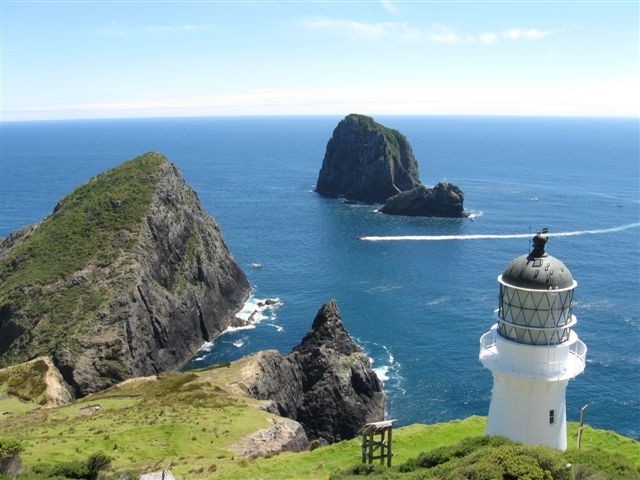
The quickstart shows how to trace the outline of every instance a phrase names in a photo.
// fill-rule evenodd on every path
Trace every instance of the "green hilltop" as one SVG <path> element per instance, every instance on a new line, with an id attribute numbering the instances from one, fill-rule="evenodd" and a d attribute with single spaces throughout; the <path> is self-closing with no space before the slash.
<path id="1" fill-rule="evenodd" d="M 18 343 L 6 352 L 8 338 L 0 339 L 0 365 L 4 366 L 24 361 L 49 352 L 54 344 L 74 349 L 74 335 L 68 329 L 81 330 L 87 327 L 88 316 L 97 311 L 106 298 L 106 291 L 98 285 L 79 277 L 74 281 L 73 274 L 92 265 L 103 267 L 109 266 L 124 247 L 123 243 L 132 241 L 152 199 L 162 168 L 168 162 L 160 153 L 149 153 L 124 163 L 118 167 L 98 175 L 61 200 L 51 215 L 17 238 L 8 237 L 2 241 L 2 250 L 9 250 L 0 263 L 0 317 L 10 316 L 9 310 L 20 304 L 19 328 L 33 332 L 22 341 L 30 343 L 27 349 Z M 37 327 L 32 322 L 45 318 Z"/>
<path id="2" fill-rule="evenodd" d="M 359 438 L 299 453 L 285 452 L 258 457 L 243 457 L 239 448 L 248 436 L 269 428 L 277 417 L 263 410 L 261 402 L 237 394 L 234 385 L 248 361 L 243 359 L 233 363 L 190 372 L 168 372 L 156 376 L 130 380 L 62 407 L 39 408 L 43 387 L 37 385 L 38 372 L 32 372 L 32 401 L 24 389 L 17 396 L 10 383 L 17 373 L 14 367 L 0 371 L 0 400 L 2 404 L 1 442 L 16 442 L 22 446 L 23 473 L 17 479 L 49 479 L 58 466 L 82 462 L 93 454 L 101 453 L 111 458 L 111 469 L 103 473 L 104 478 L 136 478 L 140 473 L 160 470 L 170 464 L 176 479 L 343 479 L 360 477 L 386 479 L 451 478 L 556 479 L 640 479 L 640 444 L 635 440 L 607 431 L 585 427 L 582 450 L 571 449 L 563 453 L 544 448 L 523 447 L 484 437 L 485 417 L 473 417 L 435 425 L 413 425 L 393 430 L 393 468 L 359 466 L 361 454 Z M 496 477 L 495 458 L 506 464 L 502 468 L 535 473 Z M 554 472 L 554 477 L 539 473 L 532 459 Z M 578 426 L 569 424 L 570 445 L 574 445 Z M 563 473 L 568 462 L 574 465 L 567 472 L 582 472 L 580 478 Z"/>

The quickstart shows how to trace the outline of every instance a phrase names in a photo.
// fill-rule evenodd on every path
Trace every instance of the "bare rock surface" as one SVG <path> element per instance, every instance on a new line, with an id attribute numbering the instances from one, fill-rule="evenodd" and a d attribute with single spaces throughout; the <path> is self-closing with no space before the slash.
<path id="1" fill-rule="evenodd" d="M 335 300 L 331 300 L 322 306 L 315 318 L 311 329 L 297 347 L 288 355 L 281 355 L 275 351 L 263 351 L 253 355 L 236 386 L 249 395 L 260 400 L 269 400 L 274 413 L 296 420 L 302 425 L 309 439 L 331 443 L 354 437 L 365 423 L 382 420 L 384 416 L 385 397 L 382 384 L 371 367 L 369 359 L 362 350 L 350 337 L 345 329 Z"/>
<path id="2" fill-rule="evenodd" d="M 399 131 L 387 128 L 364 115 L 350 114 L 337 125 L 327 145 L 322 167 L 317 181 L 316 192 L 330 196 L 340 196 L 350 200 L 368 203 L 384 203 L 386 199 L 402 191 L 411 189 L 419 185 L 418 165 L 408 141 Z"/>
<path id="3" fill-rule="evenodd" d="M 0 366 L 20 363 L 41 355 L 49 356 L 77 397 L 104 389 L 127 378 L 150 375 L 183 367 L 202 344 L 216 337 L 229 325 L 250 293 L 249 283 L 226 245 L 217 222 L 201 206 L 197 195 L 186 183 L 176 167 L 161 154 L 150 152 L 95 177 L 60 201 L 51 215 L 32 227 L 9 236 L 0 243 Z"/>
<path id="4" fill-rule="evenodd" d="M 388 199 L 380 212 L 393 215 L 418 216 L 456 218 L 463 218 L 468 216 L 463 207 L 464 195 L 460 188 L 455 185 L 446 182 L 442 182 L 431 188 L 422 185 L 411 190 L 400 193 Z"/>
<path id="5" fill-rule="evenodd" d="M 309 446 L 309 442 L 302 426 L 294 420 L 282 417 L 273 417 L 271 428 L 259 430 L 245 437 L 240 444 L 233 447 L 240 455 L 252 457 L 275 454 L 284 451 L 294 451 L 294 452 L 306 450 Z"/>

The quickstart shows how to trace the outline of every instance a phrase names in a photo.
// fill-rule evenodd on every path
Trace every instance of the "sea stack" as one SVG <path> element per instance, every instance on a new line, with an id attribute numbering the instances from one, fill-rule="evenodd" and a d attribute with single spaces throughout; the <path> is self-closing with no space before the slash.
<path id="1" fill-rule="evenodd" d="M 296 420 L 302 425 L 309 439 L 331 443 L 355 437 L 362 426 L 369 422 L 382 420 L 384 416 L 385 397 L 382 384 L 371 367 L 370 360 L 358 345 L 351 339 L 344 326 L 335 300 L 330 300 L 321 307 L 314 320 L 311 328 L 302 341 L 290 354 L 284 356 L 273 350 L 259 352 L 251 357 L 251 367 L 245 368 L 246 375 L 239 385 L 244 392 L 255 398 L 270 401 L 274 413 Z"/>
<path id="2" fill-rule="evenodd" d="M 197 195 L 186 183 L 175 166 L 159 153 L 150 152 L 95 177 L 58 202 L 52 214 L 39 223 L 8 236 L 0 245 L 0 367 L 15 364 L 43 355 L 49 355 L 77 397 L 98 391 L 130 377 L 144 376 L 184 366 L 201 344 L 218 336 L 231 322 L 250 292 L 250 285 L 228 249 L 217 223 L 201 206 Z"/>
<path id="3" fill-rule="evenodd" d="M 316 191 L 324 195 L 343 197 L 348 200 L 369 203 L 383 203 L 390 197 L 400 192 L 412 189 L 420 184 L 418 166 L 410 145 L 406 137 L 396 130 L 390 129 L 376 122 L 370 117 L 357 114 L 350 114 L 337 124 L 327 145 L 324 159 L 317 182 Z"/>
<path id="4" fill-rule="evenodd" d="M 391 215 L 461 218 L 468 216 L 463 207 L 464 195 L 459 186 L 446 182 L 438 183 L 434 188 L 428 188 L 419 181 L 419 169 L 410 144 L 404 135 L 397 131 L 386 127 L 363 115 L 351 114 L 340 121 L 327 145 L 326 152 L 317 182 L 316 191 L 322 195 L 341 197 L 349 201 L 355 201 L 370 204 L 385 204 L 379 211 Z"/>

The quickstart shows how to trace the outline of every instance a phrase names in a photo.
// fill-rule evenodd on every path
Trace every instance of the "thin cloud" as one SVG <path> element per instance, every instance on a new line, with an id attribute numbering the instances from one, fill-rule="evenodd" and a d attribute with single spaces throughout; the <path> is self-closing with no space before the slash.
<path id="1" fill-rule="evenodd" d="M 497 42 L 499 39 L 498 35 L 492 32 L 488 32 L 488 33 L 479 34 L 478 37 L 479 41 L 486 44 L 491 44 Z"/>
<path id="2" fill-rule="evenodd" d="M 212 25 L 191 24 L 175 25 L 150 25 L 139 27 L 128 27 L 115 22 L 109 25 L 94 27 L 92 30 L 99 35 L 115 38 L 125 38 L 141 34 L 166 34 L 187 33 L 207 31 L 214 29 Z"/>
<path id="3" fill-rule="evenodd" d="M 444 25 L 435 24 L 423 32 L 423 37 L 430 42 L 441 44 L 456 44 L 471 43 L 474 39 L 468 35 L 461 34 L 451 27 Z"/>
<path id="4" fill-rule="evenodd" d="M 352 20 L 336 19 L 332 19 L 324 17 L 317 17 L 317 18 L 306 20 L 299 22 L 302 27 L 311 29 L 332 31 L 341 34 L 357 38 L 370 39 L 375 39 L 388 37 L 397 35 L 397 32 L 403 28 L 403 24 L 395 22 L 389 22 L 369 23 Z"/>
<path id="5" fill-rule="evenodd" d="M 119 101 L 97 103 L 39 106 L 26 109 L 3 111 L 4 119 L 10 121 L 37 119 L 140 117 L 222 115 L 336 115 L 351 111 L 367 112 L 378 115 L 437 114 L 477 115 L 612 116 L 637 118 L 640 104 L 640 94 L 637 90 L 638 77 L 626 77 L 597 81 L 514 84 L 510 83 L 484 85 L 478 84 L 463 86 L 433 85 L 429 88 L 390 89 L 383 87 L 305 88 L 241 91 L 222 94 L 123 99 Z"/>
<path id="6" fill-rule="evenodd" d="M 536 28 L 510 28 L 498 33 L 491 31 L 480 33 L 474 33 L 460 32 L 451 26 L 435 23 L 423 28 L 415 28 L 404 22 L 365 22 L 354 20 L 319 17 L 298 22 L 299 26 L 307 29 L 330 32 L 355 38 L 371 40 L 380 39 L 392 40 L 404 43 L 427 43 L 455 45 L 460 44 L 472 44 L 477 43 L 489 45 L 503 41 L 538 40 L 555 34 L 558 30 L 544 30 Z"/>
<path id="7" fill-rule="evenodd" d="M 534 28 L 527 29 L 517 28 L 514 28 L 503 31 L 501 36 L 505 39 L 512 40 L 528 39 L 526 40 L 537 40 L 551 35 L 556 32 L 553 30 L 542 30 Z"/>

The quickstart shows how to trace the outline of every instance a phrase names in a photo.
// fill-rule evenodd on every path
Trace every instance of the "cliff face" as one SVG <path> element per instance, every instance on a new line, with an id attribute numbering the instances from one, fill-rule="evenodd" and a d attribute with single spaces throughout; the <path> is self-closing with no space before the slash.
<path id="1" fill-rule="evenodd" d="M 432 188 L 425 187 L 424 184 L 409 191 L 402 192 L 388 199 L 381 211 L 383 213 L 394 215 L 438 217 L 456 218 L 457 217 L 463 218 L 468 216 L 465 212 L 463 207 L 464 195 L 460 188 L 455 185 L 443 182 Z"/>
<path id="2" fill-rule="evenodd" d="M 226 245 L 215 220 L 201 208 L 197 195 L 185 182 L 175 167 L 158 153 L 148 153 L 94 178 L 61 201 L 50 216 L 37 225 L 7 237 L 0 246 L 0 366 L 18 363 L 40 355 L 49 355 L 78 397 L 98 391 L 126 378 L 147 375 L 183 366 L 201 345 L 221 333 L 230 323 L 250 292 L 250 286 Z"/>
<path id="3" fill-rule="evenodd" d="M 419 185 L 419 174 L 417 162 L 407 139 L 399 132 L 388 128 L 363 115 L 351 114 L 344 118 L 336 127 L 327 145 L 326 152 L 317 182 L 316 191 L 324 195 L 342 196 L 349 200 L 361 201 L 367 203 L 384 203 L 386 199 L 400 192 L 411 189 Z"/>
<path id="4" fill-rule="evenodd" d="M 381 213 L 393 215 L 439 217 L 466 217 L 463 207 L 464 196 L 460 188 L 453 184 L 441 183 L 432 189 L 420 184 L 418 165 L 408 141 L 400 132 L 388 128 L 363 115 L 352 114 L 344 118 L 336 127 L 328 143 L 322 167 L 319 174 L 316 191 L 322 194 L 334 196 L 342 196 L 347 199 L 369 203 L 385 203 Z"/>
<path id="5" fill-rule="evenodd" d="M 263 351 L 254 355 L 252 365 L 240 383 L 241 389 L 254 398 L 272 401 L 272 411 L 301 423 L 309 439 L 320 439 L 331 443 L 354 437 L 362 426 L 367 422 L 383 420 L 385 399 L 382 384 L 371 368 L 369 359 L 353 341 L 345 330 L 335 300 L 330 300 L 320 309 L 310 330 L 302 341 L 289 355 L 283 356 L 274 351 Z"/>

